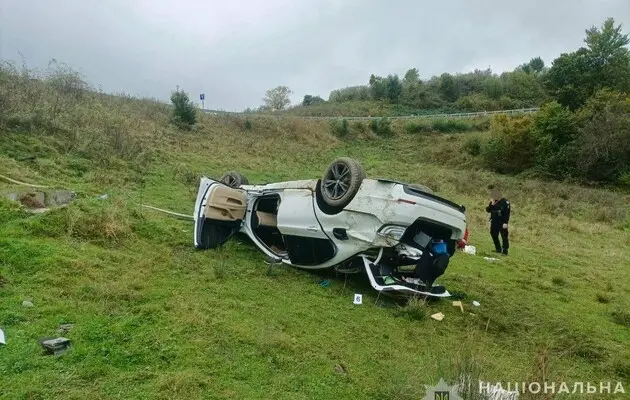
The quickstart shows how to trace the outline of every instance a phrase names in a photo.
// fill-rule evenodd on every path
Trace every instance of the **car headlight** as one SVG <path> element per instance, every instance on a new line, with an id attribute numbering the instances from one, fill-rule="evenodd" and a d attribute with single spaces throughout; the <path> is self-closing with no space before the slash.
<path id="1" fill-rule="evenodd" d="M 397 225 L 384 225 L 377 233 L 378 235 L 394 239 L 395 240 L 400 240 L 404 234 L 406 227 Z"/>

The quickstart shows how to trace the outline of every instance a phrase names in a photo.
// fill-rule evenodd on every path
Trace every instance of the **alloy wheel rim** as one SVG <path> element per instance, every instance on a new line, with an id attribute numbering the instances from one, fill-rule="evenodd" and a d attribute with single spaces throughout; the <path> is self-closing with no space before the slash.
<path id="1" fill-rule="evenodd" d="M 337 163 L 332 166 L 328 172 L 324 180 L 324 190 L 326 194 L 330 199 L 337 200 L 345 196 L 348 192 L 350 185 L 350 170 L 348 166 L 342 163 Z"/>

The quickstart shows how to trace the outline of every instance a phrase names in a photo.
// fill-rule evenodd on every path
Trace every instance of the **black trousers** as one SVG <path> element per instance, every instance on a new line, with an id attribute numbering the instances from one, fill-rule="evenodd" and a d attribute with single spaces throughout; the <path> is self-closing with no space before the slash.
<path id="1" fill-rule="evenodd" d="M 502 229 L 502 223 L 495 223 L 491 223 L 490 233 L 497 251 L 507 251 L 509 247 L 508 229 Z M 501 247 L 501 243 L 499 240 L 499 236 L 500 234 L 503 245 Z"/>

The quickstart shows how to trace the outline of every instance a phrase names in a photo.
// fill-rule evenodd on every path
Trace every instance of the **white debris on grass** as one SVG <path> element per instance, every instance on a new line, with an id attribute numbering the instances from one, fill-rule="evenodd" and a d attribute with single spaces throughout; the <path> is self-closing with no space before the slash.
<path id="1" fill-rule="evenodd" d="M 466 245 L 463 250 L 464 253 L 472 255 L 476 255 L 476 247 L 474 246 Z"/>
<path id="2" fill-rule="evenodd" d="M 438 313 L 431 315 L 431 318 L 438 321 L 442 321 L 444 317 L 444 314 L 440 312 L 441 313 Z"/>

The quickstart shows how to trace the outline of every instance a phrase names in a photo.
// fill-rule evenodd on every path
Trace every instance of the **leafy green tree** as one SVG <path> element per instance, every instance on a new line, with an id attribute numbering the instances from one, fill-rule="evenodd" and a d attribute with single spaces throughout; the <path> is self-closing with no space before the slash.
<path id="1" fill-rule="evenodd" d="M 574 174 L 575 166 L 575 147 L 574 142 L 578 134 L 578 129 L 574 115 L 566 108 L 561 105 L 556 101 L 552 101 L 542 106 L 540 111 L 535 115 L 532 133 L 536 139 L 537 143 L 536 154 L 536 163 L 547 175 L 559 178 L 564 178 Z"/>
<path id="2" fill-rule="evenodd" d="M 572 53 L 563 54 L 554 61 L 546 77 L 546 86 L 559 103 L 573 110 L 579 109 L 594 93 L 603 88 L 608 88 L 622 92 L 630 92 L 630 52 L 627 47 L 630 42 L 629 34 L 622 34 L 622 25 L 615 26 L 614 19 L 608 18 L 600 28 L 593 27 L 586 30 L 586 37 L 584 41 L 588 47 L 583 47 Z"/>
<path id="3" fill-rule="evenodd" d="M 526 73 L 531 74 L 538 74 L 542 72 L 544 70 L 545 66 L 544 62 L 541 57 L 536 57 L 531 59 L 528 63 L 524 64 L 518 68 Z"/>
<path id="4" fill-rule="evenodd" d="M 265 94 L 265 98 L 263 100 L 264 104 L 269 110 L 274 111 L 284 110 L 287 106 L 291 105 L 290 96 L 293 93 L 289 87 L 285 86 L 279 86 L 275 88 L 267 90 Z"/>
<path id="5" fill-rule="evenodd" d="M 493 77 L 492 78 L 486 79 L 484 83 L 483 91 L 486 96 L 491 99 L 496 100 L 500 99 L 504 92 L 503 84 L 501 80 Z"/>
<path id="6" fill-rule="evenodd" d="M 545 66 L 545 64 L 541 57 L 534 57 L 536 58 L 532 58 L 528 64 L 530 68 L 533 73 L 540 73 L 544 70 Z"/>
<path id="7" fill-rule="evenodd" d="M 527 170 L 535 165 L 535 159 L 536 141 L 532 132 L 533 118 L 529 115 L 515 117 L 511 117 L 504 115 L 497 115 L 492 120 L 490 138 L 482 152 L 482 158 L 485 166 L 490 169 L 500 173 L 518 173 Z"/>
<path id="8" fill-rule="evenodd" d="M 183 129 L 190 130 L 196 123 L 196 107 L 191 101 L 187 93 L 178 88 L 172 92 L 170 98 L 174 107 L 171 122 Z"/>
<path id="9" fill-rule="evenodd" d="M 484 70 L 475 69 L 475 71 L 464 74 L 458 74 L 452 78 L 455 80 L 457 97 L 460 97 L 482 92 L 484 88 L 484 83 L 488 80 L 496 78 L 490 69 Z"/>
<path id="10" fill-rule="evenodd" d="M 446 100 L 450 102 L 455 102 L 458 97 L 457 88 L 455 80 L 451 74 L 445 73 L 440 76 L 439 85 L 439 92 L 442 97 Z"/>
<path id="11" fill-rule="evenodd" d="M 403 86 L 398 76 L 399 75 L 389 75 L 384 82 L 386 94 L 386 98 L 392 103 L 398 103 L 402 94 Z"/>
<path id="12" fill-rule="evenodd" d="M 405 74 L 402 83 L 402 92 L 400 98 L 400 102 L 409 106 L 416 107 L 423 103 L 426 94 L 419 76 L 419 71 L 415 68 L 411 68 Z"/>
<path id="13" fill-rule="evenodd" d="M 497 110 L 500 108 L 497 101 L 489 98 L 486 94 L 475 93 L 469 95 L 460 97 L 456 102 L 457 108 L 463 111 L 473 112 L 484 111 L 492 111 Z"/>
<path id="14" fill-rule="evenodd" d="M 403 81 L 403 86 L 406 87 L 411 87 L 416 85 L 420 83 L 419 74 L 418 70 L 416 68 L 412 68 L 407 71 L 404 76 Z"/>
<path id="15" fill-rule="evenodd" d="M 325 101 L 319 96 L 305 95 L 302 104 L 304 106 L 308 106 L 316 104 L 324 103 Z"/>
<path id="16" fill-rule="evenodd" d="M 385 81 L 382 77 L 371 74 L 369 81 L 370 92 L 372 99 L 377 100 L 381 100 L 385 98 L 387 94 L 387 87 Z"/>
<path id="17" fill-rule="evenodd" d="M 601 181 L 615 183 L 623 183 L 630 175 L 630 95 L 606 89 L 596 92 L 579 111 L 576 116 L 578 121 L 579 133 L 575 141 L 576 152 L 575 157 L 578 176 L 591 181 Z"/>
<path id="18" fill-rule="evenodd" d="M 329 102 L 337 102 L 358 101 L 356 100 L 365 101 L 371 99 L 370 89 L 368 86 L 362 85 L 360 86 L 356 86 L 348 87 L 341 89 L 333 90 L 329 95 Z"/>
<path id="19" fill-rule="evenodd" d="M 513 99 L 519 100 L 529 107 L 539 106 L 545 99 L 546 95 L 544 89 L 539 77 L 535 76 L 518 69 L 512 72 L 502 74 L 503 88 L 505 95 Z"/>
<path id="20" fill-rule="evenodd" d="M 587 49 L 582 48 L 577 51 L 572 53 L 564 53 L 554 60 L 550 69 L 546 77 L 546 84 L 552 96 L 556 98 L 558 102 L 572 110 L 578 109 L 592 93 L 591 86 L 593 83 L 590 66 L 590 56 Z"/>

